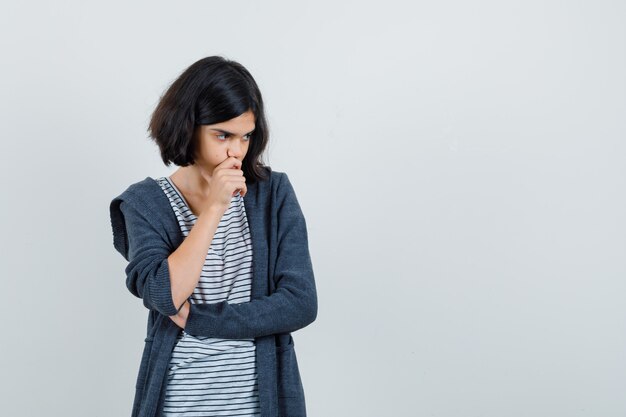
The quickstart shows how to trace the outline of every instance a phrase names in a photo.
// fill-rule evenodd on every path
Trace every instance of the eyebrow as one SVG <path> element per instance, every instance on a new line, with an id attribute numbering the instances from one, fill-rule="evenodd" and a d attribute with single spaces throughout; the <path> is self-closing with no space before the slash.
<path id="1" fill-rule="evenodd" d="M 211 130 L 223 133 L 223 134 L 234 135 L 234 133 L 224 130 L 215 128 L 211 128 Z M 253 133 L 256 128 L 256 126 L 253 130 L 245 134 L 246 135 Z"/>

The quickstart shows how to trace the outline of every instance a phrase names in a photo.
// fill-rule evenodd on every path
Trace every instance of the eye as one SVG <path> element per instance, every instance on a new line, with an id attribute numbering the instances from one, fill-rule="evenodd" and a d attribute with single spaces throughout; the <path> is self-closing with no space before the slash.
<path id="1" fill-rule="evenodd" d="M 246 135 L 243 137 L 247 137 L 246 141 L 250 141 L 251 137 L 252 137 L 252 133 L 250 133 Z"/>
<path id="2" fill-rule="evenodd" d="M 224 139 L 230 135 L 227 134 L 221 134 L 217 135 L 217 136 L 219 140 L 223 135 Z"/>

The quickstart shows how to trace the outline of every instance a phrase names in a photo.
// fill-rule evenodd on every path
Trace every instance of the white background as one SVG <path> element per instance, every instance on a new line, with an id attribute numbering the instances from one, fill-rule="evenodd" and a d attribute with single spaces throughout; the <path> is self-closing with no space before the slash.
<path id="1" fill-rule="evenodd" d="M 3 182 L 0 310 L 2 314 L 2 416 L 129 416 L 148 312 L 125 288 L 124 259 L 113 249 L 108 207 L 111 199 L 137 180 L 169 174 L 145 129 L 160 95 L 185 68 L 207 55 L 221 55 L 246 65 L 259 84 L 266 103 L 271 132 L 267 163 L 290 176 L 307 220 L 319 300 L 318 320 L 293 334 L 310 416 L 532 417 L 626 416 L 625 190 L 626 179 L 626 6 L 622 1 L 545 1 L 341 2 L 238 1 L 4 2 L 0 8 L 0 100 Z"/>

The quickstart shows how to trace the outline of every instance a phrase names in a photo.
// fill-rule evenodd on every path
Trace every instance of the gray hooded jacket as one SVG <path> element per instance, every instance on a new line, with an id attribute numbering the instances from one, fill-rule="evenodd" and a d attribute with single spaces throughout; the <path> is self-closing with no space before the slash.
<path id="1" fill-rule="evenodd" d="M 194 336 L 229 338 L 255 338 L 259 396 L 262 417 L 286 416 L 293 417 L 306 416 L 304 392 L 291 333 L 313 322 L 317 315 L 317 293 L 309 250 L 306 223 L 295 193 L 286 173 L 274 171 L 266 167 L 270 174 L 268 179 L 248 185 L 244 201 L 253 247 L 253 277 L 251 301 L 238 304 L 230 304 L 226 301 L 215 303 L 191 304 L 185 331 Z M 148 177 L 130 186 L 109 204 L 114 246 L 129 263 L 125 269 L 127 289 L 135 296 L 143 300 L 143 305 L 149 310 L 144 348 L 137 378 L 132 417 L 159 417 L 162 413 L 169 361 L 178 336 L 182 330 L 169 317 L 178 311 L 172 299 L 167 258 L 180 244 L 184 238 L 169 200 L 154 178 Z"/>

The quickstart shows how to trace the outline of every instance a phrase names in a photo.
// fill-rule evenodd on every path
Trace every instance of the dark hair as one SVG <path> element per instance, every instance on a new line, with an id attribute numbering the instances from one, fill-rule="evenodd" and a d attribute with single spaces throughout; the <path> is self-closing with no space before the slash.
<path id="1" fill-rule="evenodd" d="M 150 136 L 159 146 L 162 159 L 167 167 L 172 163 L 178 166 L 187 166 L 195 163 L 195 132 L 198 125 L 220 123 L 239 116 L 249 110 L 255 114 L 255 128 L 250 139 L 250 143 L 241 168 L 248 183 L 253 183 L 267 178 L 267 170 L 261 159 L 269 138 L 269 130 L 265 114 L 261 93 L 255 81 L 247 69 L 237 62 L 218 56 L 210 56 L 197 61 L 188 68 L 176 79 L 162 96 L 151 117 L 148 129 Z"/>

